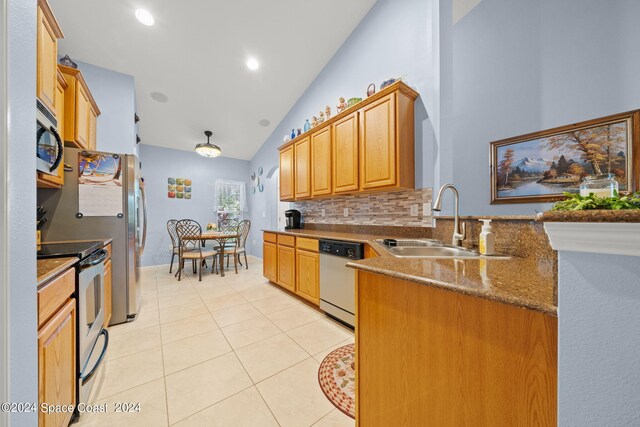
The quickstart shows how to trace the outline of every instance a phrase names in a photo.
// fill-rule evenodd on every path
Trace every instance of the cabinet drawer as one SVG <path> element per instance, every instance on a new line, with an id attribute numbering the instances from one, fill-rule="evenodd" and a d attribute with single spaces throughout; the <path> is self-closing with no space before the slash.
<path id="1" fill-rule="evenodd" d="M 316 239 L 314 239 L 298 237 L 297 240 L 297 248 L 310 251 L 317 252 L 319 251 L 319 241 Z"/>
<path id="2" fill-rule="evenodd" d="M 284 235 L 279 235 L 278 240 L 278 244 L 283 246 L 287 246 L 294 247 L 296 238 L 294 236 Z"/>
<path id="3" fill-rule="evenodd" d="M 38 324 L 40 328 L 58 309 L 66 303 L 70 296 L 74 293 L 75 287 L 75 268 L 71 268 L 60 276 L 53 280 L 38 291 L 37 295 L 38 307 Z"/>
<path id="4" fill-rule="evenodd" d="M 273 233 L 264 232 L 264 235 L 263 240 L 266 242 L 277 243 L 277 234 Z"/>

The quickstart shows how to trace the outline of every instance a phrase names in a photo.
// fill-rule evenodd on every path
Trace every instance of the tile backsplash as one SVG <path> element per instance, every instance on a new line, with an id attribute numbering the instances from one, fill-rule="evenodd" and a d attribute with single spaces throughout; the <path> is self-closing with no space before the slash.
<path id="1" fill-rule="evenodd" d="M 294 203 L 294 208 L 300 210 L 305 223 L 326 224 L 339 224 L 431 227 L 432 223 L 431 209 L 432 193 L 432 188 L 423 188 L 390 192 L 338 196 L 328 199 L 300 202 Z M 412 216 L 411 208 L 417 209 L 417 216 Z M 423 204 L 427 204 L 427 209 L 423 209 Z"/>

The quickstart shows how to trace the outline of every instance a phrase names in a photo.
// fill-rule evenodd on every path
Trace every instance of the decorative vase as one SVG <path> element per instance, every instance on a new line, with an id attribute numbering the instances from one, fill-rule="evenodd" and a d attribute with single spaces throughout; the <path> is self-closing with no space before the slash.
<path id="1" fill-rule="evenodd" d="M 294 139 L 296 136 L 295 131 L 296 130 L 292 129 L 290 137 L 292 138 L 290 139 Z"/>
<path id="2" fill-rule="evenodd" d="M 306 119 L 304 126 L 304 132 L 306 132 L 310 130 L 311 129 L 311 125 L 309 121 L 309 119 Z"/>

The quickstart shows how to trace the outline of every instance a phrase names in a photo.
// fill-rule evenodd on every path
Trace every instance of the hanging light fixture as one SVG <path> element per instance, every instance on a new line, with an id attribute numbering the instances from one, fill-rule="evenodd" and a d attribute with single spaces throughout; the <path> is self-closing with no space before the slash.
<path id="1" fill-rule="evenodd" d="M 209 140 L 212 135 L 212 131 L 205 131 L 204 133 L 207 138 L 207 142 L 205 143 L 196 144 L 195 149 L 196 153 L 204 157 L 212 158 L 217 157 L 221 155 L 221 149 L 216 145 L 210 143 Z"/>

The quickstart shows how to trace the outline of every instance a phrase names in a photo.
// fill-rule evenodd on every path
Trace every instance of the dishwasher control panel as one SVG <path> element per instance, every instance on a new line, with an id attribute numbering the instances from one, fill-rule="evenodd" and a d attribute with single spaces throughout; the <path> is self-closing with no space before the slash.
<path id="1" fill-rule="evenodd" d="M 346 258 L 359 260 L 364 258 L 364 245 L 360 243 L 341 241 L 329 240 L 321 239 L 319 243 L 320 252 L 323 253 Z"/>

